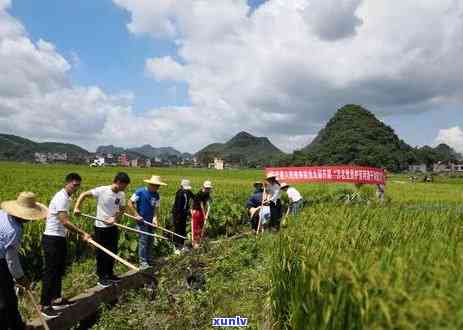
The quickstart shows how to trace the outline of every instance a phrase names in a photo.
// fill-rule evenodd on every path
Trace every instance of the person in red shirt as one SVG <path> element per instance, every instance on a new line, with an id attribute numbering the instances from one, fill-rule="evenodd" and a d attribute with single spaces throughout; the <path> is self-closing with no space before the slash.
<path id="1" fill-rule="evenodd" d="M 201 240 L 203 236 L 203 230 L 204 225 L 207 220 L 209 214 L 210 206 L 210 201 L 211 199 L 210 194 L 213 187 L 211 181 L 205 181 L 202 190 L 197 193 L 193 198 L 193 203 L 191 212 L 192 218 L 192 242 L 193 248 L 198 248 Z"/>

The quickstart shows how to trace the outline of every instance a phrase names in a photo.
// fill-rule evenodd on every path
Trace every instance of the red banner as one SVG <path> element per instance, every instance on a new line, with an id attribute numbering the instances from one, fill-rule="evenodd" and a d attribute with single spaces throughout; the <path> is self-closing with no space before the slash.
<path id="1" fill-rule="evenodd" d="M 265 168 L 266 175 L 271 174 L 275 175 L 280 183 L 283 182 L 293 183 L 328 182 L 354 183 L 369 184 L 385 184 L 386 179 L 384 170 L 378 168 L 358 166 L 347 166 L 329 166 L 307 167 L 292 167 L 270 168 Z"/>

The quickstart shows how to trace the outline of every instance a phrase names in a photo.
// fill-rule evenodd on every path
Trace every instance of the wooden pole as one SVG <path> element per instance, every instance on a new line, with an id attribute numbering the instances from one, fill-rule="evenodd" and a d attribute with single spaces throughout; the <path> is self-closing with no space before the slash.
<path id="1" fill-rule="evenodd" d="M 142 231 L 123 225 L 115 222 L 113 223 L 112 224 L 116 226 L 124 229 L 130 231 L 140 234 L 142 234 L 158 238 L 166 240 L 170 240 L 169 239 L 159 235 Z M 81 214 L 82 216 L 111 225 L 111 224 L 106 221 L 90 215 L 86 214 Z"/>
<path id="2" fill-rule="evenodd" d="M 129 268 L 136 271 L 140 271 L 140 269 L 134 265 L 115 254 L 104 247 L 92 239 L 88 239 L 87 242 L 99 249 L 101 250 L 115 259 L 125 265 Z"/>
<path id="3" fill-rule="evenodd" d="M 41 323 L 45 330 L 49 330 L 48 324 L 47 323 L 43 316 L 33 295 L 30 289 L 24 287 L 25 291 L 27 294 L 36 312 Z"/>
<path id="4" fill-rule="evenodd" d="M 192 212 L 191 221 L 191 233 L 193 248 L 195 243 L 194 228 L 193 214 Z"/>
<path id="5" fill-rule="evenodd" d="M 166 229 L 162 227 L 146 221 L 144 220 L 143 219 L 143 223 L 154 228 L 156 228 L 162 230 L 166 232 L 177 236 L 181 238 L 186 240 L 187 238 L 172 231 Z M 127 213 L 123 214 L 127 216 L 127 217 L 137 221 L 139 220 L 135 217 Z"/>
<path id="6" fill-rule="evenodd" d="M 259 234 L 261 226 L 261 211 L 263 208 L 264 204 L 264 200 L 266 193 L 265 184 L 264 182 L 263 187 L 262 200 L 260 210 L 258 210 L 259 214 L 258 226 L 257 228 L 256 237 Z"/>
<path id="7" fill-rule="evenodd" d="M 208 218 L 209 213 L 209 209 L 208 207 L 208 211 L 205 216 L 204 223 L 202 228 L 200 241 L 204 240 L 203 239 L 204 234 L 206 226 L 206 225 Z"/>

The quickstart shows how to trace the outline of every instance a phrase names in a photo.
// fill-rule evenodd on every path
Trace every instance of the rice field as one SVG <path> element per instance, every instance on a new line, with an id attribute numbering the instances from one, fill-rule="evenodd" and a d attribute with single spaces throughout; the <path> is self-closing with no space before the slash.
<path id="1" fill-rule="evenodd" d="M 409 182 L 405 176 L 391 176 L 386 191 L 388 201 L 383 205 L 374 202 L 374 189 L 367 187 L 362 188 L 363 199 L 346 204 L 346 197 L 354 188 L 348 185 L 297 185 L 309 205 L 298 218 L 288 218 L 280 232 L 257 238 L 250 236 L 235 244 L 231 241 L 221 249 L 203 251 L 209 265 L 205 270 L 208 281 L 204 291 L 184 293 L 176 301 L 176 316 L 185 322 L 174 322 L 165 311 L 171 302 L 164 297 L 149 305 L 139 294 L 129 298 L 111 311 L 104 312 L 100 323 L 94 329 L 109 329 L 113 326 L 121 329 L 141 327 L 151 324 L 151 328 L 202 329 L 210 328 L 210 317 L 235 316 L 244 311 L 250 319 L 250 328 L 259 329 L 463 329 L 462 220 L 463 181 L 459 179 L 441 179 L 431 184 Z M 216 241 L 248 229 L 243 205 L 253 190 L 251 182 L 262 177 L 263 172 L 254 170 L 232 170 L 223 172 L 208 170 L 164 168 L 160 169 L 127 169 L 132 181 L 128 194 L 142 184 L 142 178 L 160 174 L 168 186 L 161 190 L 163 224 L 170 225 L 169 213 L 174 194 L 182 177 L 191 179 L 196 191 L 204 180 L 211 179 L 215 187 L 208 235 Z M 22 190 L 31 190 L 37 193 L 41 202 L 46 204 L 61 187 L 65 174 L 75 170 L 84 178 L 82 190 L 110 183 L 118 168 L 89 168 L 77 166 L 43 166 L 0 162 L 0 201 L 12 199 Z M 27 224 L 22 252 L 27 271 L 36 280 L 40 279 L 41 259 L 40 239 L 44 223 Z M 92 252 L 73 237 L 70 261 L 76 265 L 85 264 Z M 143 311 L 160 313 L 156 323 L 149 323 L 145 320 L 129 321 L 123 311 L 136 309 L 143 304 Z M 122 255 L 136 261 L 136 239 L 127 234 L 122 240 Z M 180 283 L 182 278 L 174 278 L 179 271 L 170 270 L 162 274 L 165 283 Z M 170 254 L 170 246 L 159 243 L 158 254 Z M 78 225 L 91 231 L 91 224 L 75 218 Z M 223 260 L 236 261 L 235 268 L 227 267 Z M 243 280 L 239 274 L 256 277 L 253 281 Z M 234 297 L 226 304 L 227 293 Z M 194 319 L 199 309 L 201 320 Z M 88 212 L 94 211 L 94 204 L 90 204 Z"/>

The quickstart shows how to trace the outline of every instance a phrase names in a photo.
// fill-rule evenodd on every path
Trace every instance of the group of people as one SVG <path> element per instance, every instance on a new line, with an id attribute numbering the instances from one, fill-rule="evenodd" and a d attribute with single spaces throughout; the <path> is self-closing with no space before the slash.
<path id="1" fill-rule="evenodd" d="M 42 237 L 42 243 L 44 259 L 44 270 L 40 306 L 41 312 L 45 319 L 51 319 L 59 316 L 59 311 L 72 304 L 62 296 L 62 281 L 65 271 L 67 248 L 66 240 L 67 232 L 75 232 L 85 241 L 93 240 L 111 252 L 117 255 L 119 233 L 117 225 L 127 210 L 130 216 L 137 220 L 137 229 L 141 231 L 138 252 L 140 268 L 146 268 L 152 265 L 153 259 L 152 251 L 154 240 L 153 236 L 142 233 L 152 234 L 160 219 L 160 187 L 167 185 L 157 175 L 143 181 L 147 184 L 137 189 L 127 202 L 125 192 L 130 182 L 129 176 L 121 171 L 114 178 L 110 185 L 97 187 L 80 194 L 72 212 L 77 216 L 87 216 L 81 212 L 81 207 L 87 198 L 95 198 L 97 203 L 93 237 L 71 222 L 71 198 L 81 186 L 82 179 L 78 173 L 70 173 L 65 178 L 64 187 L 54 195 L 48 207 L 38 202 L 35 194 L 31 192 L 21 192 L 16 200 L 3 202 L 0 207 L 0 324 L 8 329 L 24 329 L 24 324 L 18 309 L 18 302 L 14 288 L 15 282 L 28 290 L 30 284 L 25 275 L 19 259 L 19 251 L 22 234 L 22 228 L 25 223 L 46 218 L 45 230 Z M 198 247 L 204 235 L 204 226 L 209 214 L 212 188 L 211 181 L 205 181 L 200 191 L 194 195 L 190 180 L 183 179 L 176 194 L 172 210 L 172 219 L 174 230 L 177 235 L 173 236 L 177 255 L 183 250 L 188 218 L 192 218 L 192 243 L 194 249 Z M 97 248 L 96 255 L 96 271 L 98 278 L 97 286 L 108 287 L 121 280 L 114 272 L 114 259 Z"/>
<path id="2" fill-rule="evenodd" d="M 275 175 L 271 173 L 266 176 L 265 182 L 255 181 L 254 186 L 255 190 L 252 196 L 248 200 L 246 204 L 246 208 L 248 211 L 252 227 L 257 233 L 266 229 L 278 230 L 283 216 L 283 211 L 281 198 L 284 191 L 287 195 L 289 204 L 285 216 L 290 215 L 297 216 L 304 205 L 304 199 L 297 189 L 286 183 L 280 183 Z"/>

